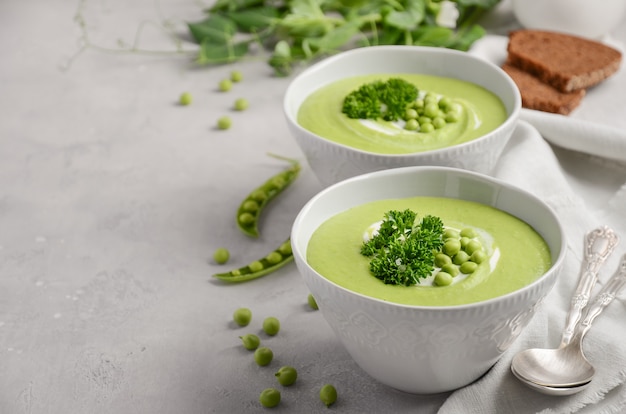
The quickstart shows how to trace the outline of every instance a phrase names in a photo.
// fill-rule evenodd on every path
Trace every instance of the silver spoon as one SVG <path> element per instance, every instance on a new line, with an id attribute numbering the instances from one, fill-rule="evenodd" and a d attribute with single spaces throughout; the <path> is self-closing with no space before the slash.
<path id="1" fill-rule="evenodd" d="M 544 394 L 556 396 L 560 396 L 571 395 L 580 392 L 586 388 L 590 385 L 591 381 L 577 386 L 571 387 L 552 387 L 543 385 L 539 385 L 525 379 L 518 374 L 512 366 L 512 371 L 514 375 L 528 387 Z"/>
<path id="2" fill-rule="evenodd" d="M 613 251 L 618 242 L 618 236 L 609 228 L 604 226 L 591 231 L 586 235 L 584 240 L 583 259 L 577 287 L 574 295 L 571 301 L 566 323 L 559 348 L 565 347 L 571 340 L 572 336 L 581 316 L 583 308 L 587 305 L 591 290 L 596 282 L 599 268 Z M 526 370 L 526 366 L 517 367 L 526 354 L 522 353 L 513 359 L 512 368 L 517 377 L 524 376 Z"/>
<path id="3" fill-rule="evenodd" d="M 518 353 L 514 358 L 512 364 L 512 370 L 515 375 L 526 384 L 534 388 L 544 388 L 546 392 L 555 392 L 557 388 L 571 388 L 567 390 L 557 390 L 562 392 L 573 391 L 580 391 L 590 383 L 595 374 L 595 370 L 585 357 L 582 347 L 582 340 L 590 328 L 594 320 L 617 295 L 626 284 L 626 253 L 621 259 L 618 269 L 598 294 L 593 304 L 589 307 L 583 320 L 576 328 L 570 342 L 556 349 L 531 349 Z"/>

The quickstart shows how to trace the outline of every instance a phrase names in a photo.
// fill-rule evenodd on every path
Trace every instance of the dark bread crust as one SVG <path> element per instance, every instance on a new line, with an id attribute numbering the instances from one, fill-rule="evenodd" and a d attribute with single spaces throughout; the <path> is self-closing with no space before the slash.
<path id="1" fill-rule="evenodd" d="M 513 79 L 521 93 L 522 105 L 525 108 L 566 115 L 570 114 L 575 108 L 579 106 L 586 93 L 585 89 L 581 89 L 571 92 L 562 92 L 543 82 L 536 77 L 512 65 L 505 63 L 501 68 Z"/>
<path id="2" fill-rule="evenodd" d="M 623 56 L 618 50 L 596 41 L 562 33 L 525 29 L 509 32 L 508 54 L 507 63 L 534 75 L 542 81 L 551 85 L 560 91 L 565 92 L 588 88 L 599 83 L 615 73 L 619 68 Z"/>

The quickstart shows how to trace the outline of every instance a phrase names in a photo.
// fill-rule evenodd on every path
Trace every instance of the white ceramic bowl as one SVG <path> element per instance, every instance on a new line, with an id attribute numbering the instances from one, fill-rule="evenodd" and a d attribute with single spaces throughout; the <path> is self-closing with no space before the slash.
<path id="1" fill-rule="evenodd" d="M 518 21 L 525 27 L 531 29 L 539 29 L 557 31 L 590 38 L 600 39 L 615 29 L 620 22 L 624 23 L 624 17 L 626 10 L 626 0 L 598 0 L 594 1 L 584 0 L 512 0 L 513 11 Z"/>
<path id="2" fill-rule="evenodd" d="M 376 46 L 353 49 L 333 56 L 311 66 L 293 79 L 284 95 L 284 110 L 289 128 L 307 159 L 308 163 L 322 184 L 328 185 L 353 176 L 389 168 L 420 165 L 439 165 L 466 169 L 490 174 L 514 129 L 521 107 L 521 98 L 517 87 L 505 72 L 492 63 L 464 52 L 442 48 L 410 46 Z M 315 90 L 336 80 L 359 75 L 380 73 L 417 73 L 455 78 L 475 83 L 495 93 L 504 103 L 508 117 L 504 123 L 486 135 L 465 143 L 436 150 L 400 155 L 379 154 L 360 150 L 330 141 L 307 130 L 298 124 L 297 115 L 302 102 Z"/>
<path id="3" fill-rule="evenodd" d="M 552 210 L 539 199 L 524 191 L 482 174 L 445 167 L 405 167 L 366 174 L 348 179 L 324 189 L 305 205 L 294 222 L 291 237 L 296 264 L 306 284 L 316 299 L 323 315 L 354 360 L 369 375 L 388 386 L 411 393 L 436 393 L 452 390 L 469 384 L 484 374 L 502 355 L 527 325 L 539 304 L 553 286 L 561 270 L 566 250 L 566 241 L 562 227 Z M 308 241 L 319 225 L 334 215 L 352 207 L 375 200 L 413 196 L 431 196 L 455 198 L 483 203 L 503 210 L 527 222 L 544 238 L 551 250 L 552 266 L 544 275 L 528 286 L 509 294 L 473 304 L 441 307 L 411 306 L 395 304 L 352 292 L 328 280 L 311 268 L 306 259 Z"/>

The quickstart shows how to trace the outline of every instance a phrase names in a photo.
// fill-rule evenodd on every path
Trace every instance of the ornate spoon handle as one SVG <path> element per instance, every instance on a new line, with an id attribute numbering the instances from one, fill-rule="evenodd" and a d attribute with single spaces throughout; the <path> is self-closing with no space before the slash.
<path id="1" fill-rule="evenodd" d="M 577 327 L 574 337 L 576 341 L 582 341 L 583 337 L 591 327 L 594 320 L 611 302 L 619 293 L 626 284 L 626 253 L 621 258 L 618 268 L 614 274 L 603 287 L 596 297 L 592 305 L 590 305 L 584 318 Z"/>
<path id="2" fill-rule="evenodd" d="M 575 293 L 570 302 L 570 308 L 567 316 L 565 328 L 562 335 L 560 347 L 567 345 L 571 340 L 577 325 L 580 320 L 582 312 L 589 300 L 591 289 L 596 284 L 599 269 L 613 251 L 619 240 L 613 230 L 606 226 L 603 226 L 589 232 L 585 237 L 584 244 L 584 251 L 578 283 Z"/>

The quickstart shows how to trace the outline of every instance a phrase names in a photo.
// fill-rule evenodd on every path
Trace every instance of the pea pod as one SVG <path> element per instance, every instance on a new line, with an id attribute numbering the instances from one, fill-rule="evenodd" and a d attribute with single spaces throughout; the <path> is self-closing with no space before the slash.
<path id="1" fill-rule="evenodd" d="M 288 239 L 277 248 L 264 257 L 249 263 L 248 265 L 230 271 L 225 273 L 217 273 L 212 276 L 227 282 L 242 282 L 252 280 L 268 274 L 282 267 L 293 260 L 293 256 L 290 239 Z"/>
<path id="2" fill-rule="evenodd" d="M 287 169 L 275 175 L 253 191 L 243 200 L 238 209 L 236 218 L 238 227 L 248 236 L 255 237 L 259 237 L 258 225 L 259 219 L 262 212 L 266 205 L 292 183 L 298 176 L 301 168 L 300 163 L 296 160 L 286 158 L 272 154 L 268 155 L 290 162 L 291 166 Z"/>

